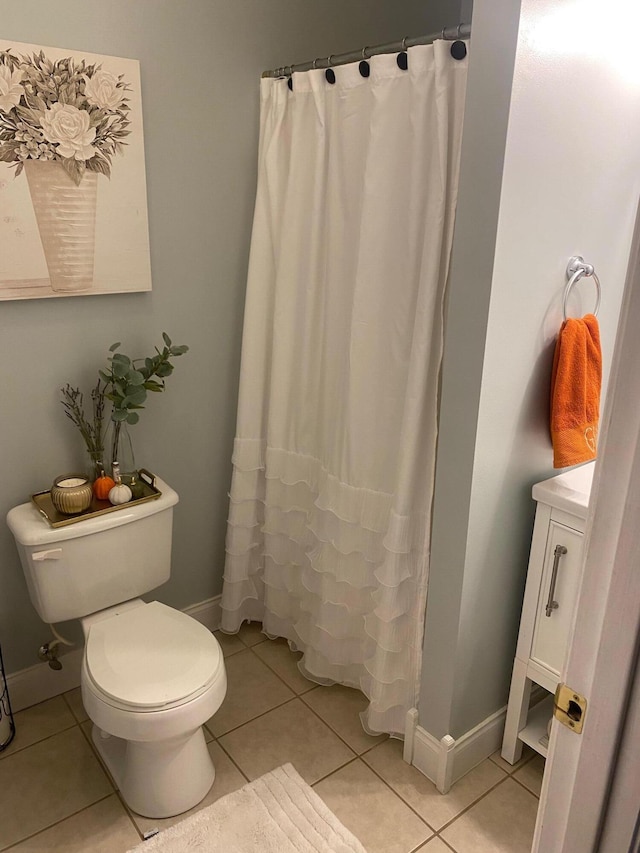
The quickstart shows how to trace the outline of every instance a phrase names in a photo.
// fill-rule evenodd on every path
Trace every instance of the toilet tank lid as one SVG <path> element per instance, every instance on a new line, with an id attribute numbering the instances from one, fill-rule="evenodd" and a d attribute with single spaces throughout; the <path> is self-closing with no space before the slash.
<path id="1" fill-rule="evenodd" d="M 178 494 L 165 482 L 156 477 L 155 484 L 160 493 L 158 497 L 140 504 L 122 505 L 122 509 L 92 518 L 87 518 L 72 524 L 58 528 L 52 528 L 33 503 L 25 503 L 11 509 L 7 515 L 7 523 L 17 542 L 27 546 L 37 546 L 74 539 L 122 526 L 158 513 L 175 505 L 179 500 Z"/>

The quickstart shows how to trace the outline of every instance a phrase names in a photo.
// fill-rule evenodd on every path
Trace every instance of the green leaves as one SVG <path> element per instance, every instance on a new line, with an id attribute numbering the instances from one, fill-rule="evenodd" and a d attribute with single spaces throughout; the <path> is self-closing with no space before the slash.
<path id="1" fill-rule="evenodd" d="M 173 371 L 173 365 L 167 362 L 161 362 L 156 368 L 154 372 L 157 376 L 161 377 L 165 377 L 170 375 Z"/>
<path id="2" fill-rule="evenodd" d="M 134 426 L 139 420 L 138 410 L 144 408 L 147 392 L 159 393 L 165 389 L 164 379 L 172 374 L 174 368 L 171 359 L 182 355 L 188 351 L 188 345 L 173 345 L 168 335 L 163 332 L 162 337 L 165 345 L 162 350 L 156 349 L 156 356 L 135 360 L 117 351 L 121 345 L 119 341 L 111 345 L 108 351 L 114 354 L 108 357 L 110 367 L 107 371 L 99 370 L 99 376 L 106 383 L 105 395 L 113 404 L 111 418 L 117 423 L 122 421 Z"/>

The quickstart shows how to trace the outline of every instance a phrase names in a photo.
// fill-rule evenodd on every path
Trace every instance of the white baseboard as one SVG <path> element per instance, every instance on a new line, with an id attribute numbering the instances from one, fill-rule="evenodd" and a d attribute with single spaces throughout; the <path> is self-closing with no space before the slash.
<path id="1" fill-rule="evenodd" d="M 506 714 L 506 705 L 456 740 L 447 734 L 440 741 L 417 724 L 412 736 L 412 746 L 409 762 L 418 769 L 433 782 L 441 793 L 446 794 L 455 782 L 496 751 L 502 743 Z"/>
<path id="2" fill-rule="evenodd" d="M 82 649 L 75 649 L 60 655 L 63 668 L 58 671 L 51 669 L 47 663 L 40 663 L 12 674 L 7 674 L 6 679 L 13 713 L 39 703 L 79 686 L 81 666 L 83 654 Z"/>
<path id="3" fill-rule="evenodd" d="M 184 608 L 184 612 L 192 617 L 212 631 L 218 630 L 221 622 L 221 595 L 219 595 L 188 607 Z"/>
<path id="4" fill-rule="evenodd" d="M 403 760 L 407 763 L 411 764 L 414 750 L 414 743 L 415 735 L 418 725 L 418 712 L 417 708 L 412 708 L 406 713 L 405 734 L 403 748 Z"/>
<path id="5" fill-rule="evenodd" d="M 60 671 L 53 670 L 44 662 L 11 674 L 7 674 L 6 679 L 12 707 L 14 713 L 73 689 L 79 687 L 83 650 L 79 648 L 60 655 L 63 667 Z M 185 608 L 183 612 L 191 616 L 212 631 L 217 630 L 220 624 L 220 595 Z"/>

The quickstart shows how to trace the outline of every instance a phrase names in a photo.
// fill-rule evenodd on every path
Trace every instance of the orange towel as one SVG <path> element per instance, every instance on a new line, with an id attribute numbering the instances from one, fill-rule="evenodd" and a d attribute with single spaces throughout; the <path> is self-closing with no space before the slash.
<path id="1" fill-rule="evenodd" d="M 580 319 L 569 318 L 562 325 L 555 348 L 551 386 L 551 411 L 550 422 L 555 468 L 562 468 L 591 460 L 596 458 L 602 369 L 602 360 L 598 320 L 592 313 Z"/>

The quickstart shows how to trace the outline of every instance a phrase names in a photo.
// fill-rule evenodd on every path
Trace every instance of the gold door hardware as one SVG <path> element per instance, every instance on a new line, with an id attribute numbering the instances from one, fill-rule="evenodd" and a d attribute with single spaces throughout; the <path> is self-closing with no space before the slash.
<path id="1" fill-rule="evenodd" d="M 562 683 L 557 685 L 554 701 L 554 717 L 577 734 L 581 734 L 587 707 L 587 699 Z"/>

